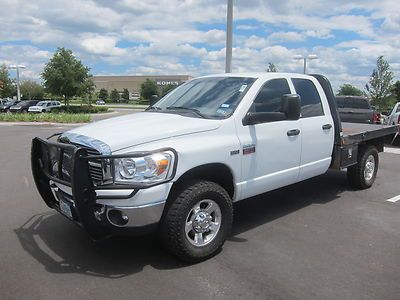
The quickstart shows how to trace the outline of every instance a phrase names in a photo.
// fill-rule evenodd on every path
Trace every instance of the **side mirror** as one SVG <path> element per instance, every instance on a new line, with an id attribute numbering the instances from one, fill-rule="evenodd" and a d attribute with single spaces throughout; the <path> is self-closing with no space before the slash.
<path id="1" fill-rule="evenodd" d="M 286 120 L 299 120 L 301 111 L 301 105 L 300 96 L 296 94 L 287 94 L 282 96 L 282 104 L 283 112 L 284 112 L 286 116 Z"/>
<path id="2" fill-rule="evenodd" d="M 296 94 L 287 94 L 282 96 L 281 101 L 282 112 L 248 112 L 242 122 L 244 126 L 248 125 L 252 125 L 264 123 L 287 120 L 298 120 L 300 117 L 301 107 L 300 100 L 300 96 Z"/>
<path id="3" fill-rule="evenodd" d="M 243 126 L 272 122 L 277 121 L 281 121 L 286 120 L 286 116 L 285 113 L 279 112 L 248 112 L 242 122 Z"/>

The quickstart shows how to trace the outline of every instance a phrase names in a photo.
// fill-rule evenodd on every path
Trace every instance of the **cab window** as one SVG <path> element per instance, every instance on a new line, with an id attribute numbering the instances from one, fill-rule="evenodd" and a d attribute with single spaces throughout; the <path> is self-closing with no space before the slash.
<path id="1" fill-rule="evenodd" d="M 317 89 L 312 81 L 307 79 L 297 78 L 293 78 L 292 81 L 295 88 L 296 92 L 301 98 L 301 118 L 306 118 L 310 117 L 323 116 L 324 114 L 321 99 Z"/>
<path id="2" fill-rule="evenodd" d="M 256 97 L 254 101 L 250 110 L 252 112 L 284 112 L 281 104 L 281 100 L 283 95 L 291 93 L 288 83 L 286 79 L 272 79 L 265 83 Z"/>

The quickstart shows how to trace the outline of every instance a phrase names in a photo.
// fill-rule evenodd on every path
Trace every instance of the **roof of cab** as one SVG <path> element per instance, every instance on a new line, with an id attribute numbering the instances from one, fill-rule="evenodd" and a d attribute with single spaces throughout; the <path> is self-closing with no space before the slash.
<path id="1" fill-rule="evenodd" d="M 204 76 L 199 77 L 197 78 L 218 77 L 238 77 L 255 78 L 259 78 L 264 79 L 281 77 L 282 78 L 294 78 L 292 77 L 301 78 L 314 78 L 313 76 L 305 74 L 297 73 L 291 73 L 269 72 L 245 72 L 243 73 L 223 73 Z"/>

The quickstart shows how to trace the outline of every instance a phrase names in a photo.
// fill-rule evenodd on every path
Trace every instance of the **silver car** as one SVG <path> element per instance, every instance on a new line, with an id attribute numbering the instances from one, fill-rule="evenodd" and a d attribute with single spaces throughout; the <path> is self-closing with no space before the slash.
<path id="1" fill-rule="evenodd" d="M 58 101 L 40 101 L 34 106 L 29 107 L 28 111 L 32 113 L 38 113 L 51 112 L 52 109 L 56 108 L 61 107 L 61 103 Z"/>

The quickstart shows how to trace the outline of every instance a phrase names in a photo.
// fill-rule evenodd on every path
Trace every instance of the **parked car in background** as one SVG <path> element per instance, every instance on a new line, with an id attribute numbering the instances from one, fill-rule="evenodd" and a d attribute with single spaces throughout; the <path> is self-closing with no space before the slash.
<path id="1" fill-rule="evenodd" d="M 0 105 L 3 105 L 9 101 L 6 99 L 0 99 Z"/>
<path id="2" fill-rule="evenodd" d="M 96 103 L 96 105 L 105 105 L 106 104 L 104 100 L 97 100 Z"/>
<path id="3" fill-rule="evenodd" d="M 17 101 L 10 101 L 6 102 L 4 104 L 0 105 L 0 112 L 9 112 L 10 107 L 17 104 L 19 102 Z"/>
<path id="4" fill-rule="evenodd" d="M 398 104 L 397 102 L 389 115 L 388 115 L 386 123 L 389 125 L 393 125 L 400 124 L 400 102 L 398 102 Z"/>
<path id="5" fill-rule="evenodd" d="M 41 101 L 36 104 L 36 105 L 29 107 L 28 111 L 34 113 L 38 113 L 51 112 L 52 109 L 61 107 L 61 103 L 58 101 Z"/>
<path id="6" fill-rule="evenodd" d="M 27 113 L 29 108 L 30 107 L 35 105 L 40 101 L 34 100 L 28 100 L 26 101 L 22 101 L 16 104 L 11 106 L 9 109 L 10 113 L 11 112 L 17 113 L 15 112 Z"/>
<path id="7" fill-rule="evenodd" d="M 362 123 L 377 124 L 381 124 L 381 116 L 378 112 L 374 110 L 370 104 L 369 100 L 365 97 L 355 96 L 336 96 L 336 102 L 341 120 L 344 122 Z"/>

